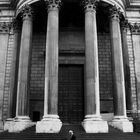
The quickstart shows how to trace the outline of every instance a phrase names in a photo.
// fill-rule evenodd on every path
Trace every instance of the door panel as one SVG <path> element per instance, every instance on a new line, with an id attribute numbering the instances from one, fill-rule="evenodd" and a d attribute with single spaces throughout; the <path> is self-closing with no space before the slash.
<path id="1" fill-rule="evenodd" d="M 84 81 L 83 77 L 84 77 L 83 65 L 60 65 L 59 70 L 59 94 L 58 101 L 59 99 L 58 107 L 60 119 L 65 123 L 77 123 L 82 121 L 83 120 L 84 112 L 84 85 Z"/>

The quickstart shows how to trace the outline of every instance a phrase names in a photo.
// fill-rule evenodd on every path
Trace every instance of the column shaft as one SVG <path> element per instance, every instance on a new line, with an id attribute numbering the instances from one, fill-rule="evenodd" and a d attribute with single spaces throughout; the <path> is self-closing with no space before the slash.
<path id="1" fill-rule="evenodd" d="M 85 97 L 85 118 L 82 124 L 84 128 L 87 133 L 107 133 L 108 131 L 108 127 L 107 122 L 102 120 L 100 114 L 100 107 L 99 88 L 99 79 L 98 52 L 97 35 L 96 16 L 96 2 L 99 0 L 86 0 L 84 1 L 85 7 L 85 84 L 86 88 Z"/>
<path id="2" fill-rule="evenodd" d="M 44 116 L 48 114 L 56 114 L 59 112 L 57 111 L 58 105 L 58 8 L 54 8 L 56 9 L 52 9 L 48 10 L 48 18 L 47 23 L 48 21 L 47 29 L 46 50 L 46 54 L 45 71 L 45 95 L 44 112 Z"/>
<path id="3" fill-rule="evenodd" d="M 32 19 L 31 14 L 29 8 L 28 11 L 23 11 L 23 21 L 22 30 L 21 39 L 20 50 L 19 63 L 18 80 L 17 97 L 16 115 L 16 117 L 21 116 L 28 116 L 28 88 L 29 90 L 28 84 L 29 70 L 30 52 L 31 47 L 32 29 Z"/>
<path id="4" fill-rule="evenodd" d="M 14 42 L 12 57 L 12 62 L 10 76 L 11 74 L 10 83 L 9 98 L 9 103 L 8 107 L 9 105 L 8 114 L 8 118 L 12 118 L 15 117 L 15 108 L 16 104 L 14 103 L 16 99 L 16 94 L 15 96 L 16 90 L 17 78 L 16 74 L 17 70 L 17 62 L 18 58 L 16 57 L 18 57 L 17 52 L 18 54 L 18 47 L 20 44 L 19 45 L 20 37 L 21 34 L 20 33 L 18 22 L 16 19 L 13 24 L 13 25 L 12 29 L 13 27 L 14 37 Z"/>
<path id="5" fill-rule="evenodd" d="M 85 43 L 86 47 L 85 51 L 86 57 L 85 67 L 86 83 L 85 103 L 86 109 L 86 115 L 95 115 L 99 116 L 100 114 L 100 109 L 99 92 L 99 77 L 98 60 L 98 52 L 97 35 L 96 18 L 96 13 L 95 9 L 87 9 L 85 12 Z"/>
<path id="6" fill-rule="evenodd" d="M 42 120 L 38 122 L 37 123 L 36 128 L 36 132 L 39 133 L 58 133 L 60 130 L 62 126 L 62 123 L 59 118 L 58 113 L 58 20 L 59 6 L 61 1 L 60 0 L 56 0 L 52 1 L 46 0 L 47 5 L 48 9 L 47 31 L 46 40 L 46 52 L 45 71 L 45 86 L 44 105 L 44 115 Z"/>
<path id="7" fill-rule="evenodd" d="M 109 123 L 114 127 L 119 129 L 124 132 L 133 132 L 133 126 L 131 122 L 127 119 L 126 110 L 126 99 L 125 94 L 124 69 L 123 62 L 122 47 L 122 43 L 120 29 L 120 23 L 119 16 L 120 18 L 120 13 L 119 9 L 115 6 L 111 8 L 111 19 L 110 24 L 111 30 L 110 28 L 111 33 L 112 49 L 113 68 L 114 86 L 114 116 L 115 114 L 113 121 Z"/>
<path id="8" fill-rule="evenodd" d="M 112 45 L 113 62 L 113 67 L 114 83 L 114 108 L 114 114 L 118 116 L 122 116 L 126 117 L 126 106 L 125 93 L 124 76 L 123 64 L 122 47 L 121 37 L 120 28 L 119 19 L 119 15 L 113 15 L 111 19 L 111 29 Z"/>
<path id="9" fill-rule="evenodd" d="M 127 20 L 123 20 L 125 21 L 121 22 L 121 27 L 122 43 L 123 56 L 124 68 L 124 72 L 125 84 L 126 100 L 126 109 L 129 116 L 133 115 L 132 114 L 132 96 L 130 88 L 130 74 L 129 59 L 128 51 L 127 38 L 127 32 L 130 32 L 129 25 L 129 24 Z"/>

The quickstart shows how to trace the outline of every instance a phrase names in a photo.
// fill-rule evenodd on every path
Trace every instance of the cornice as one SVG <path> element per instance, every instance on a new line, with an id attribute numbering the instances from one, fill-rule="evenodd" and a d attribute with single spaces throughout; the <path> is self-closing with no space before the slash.
<path id="1" fill-rule="evenodd" d="M 11 1 L 10 3 L 10 0 L 0 0 L 0 7 L 1 11 L 3 9 L 9 9 Z"/>
<path id="2" fill-rule="evenodd" d="M 140 7 L 140 0 L 126 0 L 127 7 L 130 7 L 128 8 L 133 7 L 131 8 L 136 7 Z"/>

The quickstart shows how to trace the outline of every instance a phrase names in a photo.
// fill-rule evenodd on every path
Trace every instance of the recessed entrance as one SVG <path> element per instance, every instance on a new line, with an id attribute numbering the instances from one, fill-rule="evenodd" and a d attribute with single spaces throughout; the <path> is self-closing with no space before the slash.
<path id="1" fill-rule="evenodd" d="M 59 68 L 59 93 L 58 102 L 59 100 L 58 107 L 58 111 L 60 118 L 63 123 L 67 123 L 74 124 L 80 123 L 83 119 L 84 115 L 84 70 L 83 65 L 60 65 Z"/>

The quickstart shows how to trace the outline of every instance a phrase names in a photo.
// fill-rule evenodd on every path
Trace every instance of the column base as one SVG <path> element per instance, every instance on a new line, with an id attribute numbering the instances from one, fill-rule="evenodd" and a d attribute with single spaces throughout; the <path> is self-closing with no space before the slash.
<path id="1" fill-rule="evenodd" d="M 60 131 L 62 126 L 62 122 L 60 120 L 58 115 L 46 115 L 48 116 L 44 116 L 42 120 L 37 122 L 36 127 L 36 133 L 59 133 L 59 131 Z"/>
<path id="2" fill-rule="evenodd" d="M 9 127 L 13 127 L 14 118 L 8 118 L 4 123 L 4 131 L 7 131 L 11 128 Z"/>
<path id="3" fill-rule="evenodd" d="M 115 116 L 113 120 L 110 122 L 109 121 L 109 125 L 111 125 L 111 126 L 120 130 L 123 132 L 133 132 L 133 126 L 132 122 L 129 121 L 127 117 L 121 116 Z"/>
<path id="4" fill-rule="evenodd" d="M 97 116 L 91 115 L 87 115 L 82 123 L 83 128 L 85 129 L 86 133 L 108 133 L 108 126 L 107 121 L 102 120 L 100 116 L 99 117 Z"/>
<path id="5" fill-rule="evenodd" d="M 5 125 L 5 129 L 9 130 L 7 131 L 10 132 L 14 132 L 18 133 L 26 129 L 27 128 L 28 128 L 34 125 L 34 122 L 33 124 L 28 116 L 19 116 L 15 118 L 14 117 L 13 121 L 6 122 L 8 123 L 6 124 Z"/>
<path id="6" fill-rule="evenodd" d="M 0 132 L 3 132 L 4 130 L 4 124 L 2 120 L 0 120 Z"/>

